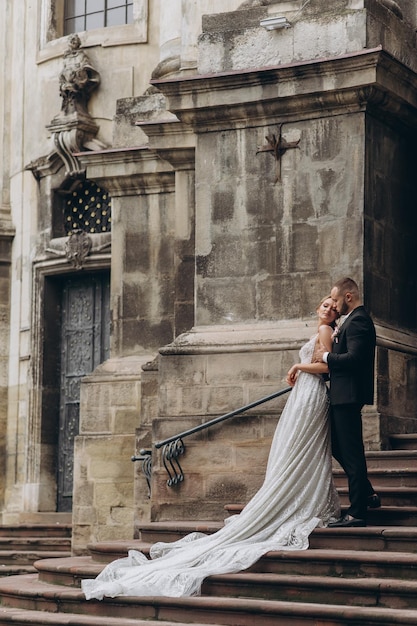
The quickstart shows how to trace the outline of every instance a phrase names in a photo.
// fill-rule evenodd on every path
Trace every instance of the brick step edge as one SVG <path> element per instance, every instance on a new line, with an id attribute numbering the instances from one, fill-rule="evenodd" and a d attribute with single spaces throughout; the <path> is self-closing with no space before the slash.
<path id="1" fill-rule="evenodd" d="M 159 616 L 169 624 L 168 614 L 173 611 L 175 626 L 183 620 L 178 620 L 178 613 L 186 613 L 188 622 L 196 626 L 200 614 L 204 616 L 205 626 L 208 626 L 208 614 L 214 619 L 213 624 L 220 625 L 244 626 L 253 622 L 254 618 L 260 618 L 265 626 L 275 626 L 280 618 L 287 618 L 287 623 L 298 618 L 303 618 L 303 624 L 309 624 L 305 619 L 311 620 L 311 626 L 321 623 L 333 626 L 357 626 L 362 623 L 371 626 L 414 626 L 417 622 L 417 610 L 409 609 L 393 609 L 381 607 L 362 607 L 301 602 L 273 601 L 248 598 L 225 598 L 204 596 L 176 598 L 158 597 L 118 597 L 114 599 L 107 598 L 102 602 L 93 600 L 87 601 L 79 590 L 50 586 L 36 582 L 33 576 L 20 576 L 0 580 L 0 593 L 5 603 L 0 609 L 10 606 L 11 599 L 38 603 L 44 597 L 48 602 L 48 606 L 55 609 L 53 615 L 55 619 L 62 606 L 60 602 L 73 603 L 80 609 L 80 603 L 91 612 L 95 611 L 95 617 L 100 610 L 107 614 L 113 604 L 120 613 L 120 621 L 112 623 L 124 626 L 123 607 L 146 610 L 148 619 L 143 621 L 149 626 Z M 111 626 L 111 617 L 108 617 L 106 626 Z M 134 624 L 137 626 L 141 619 L 139 615 Z M 164 626 L 164 621 L 159 621 L 157 626 Z M 77 626 L 77 621 L 72 623 L 68 620 L 71 626 Z M 73 614 L 68 610 L 65 614 L 68 616 Z M 189 622 L 191 615 L 196 621 Z"/>
<path id="2" fill-rule="evenodd" d="M 227 587 L 234 586 L 249 589 L 249 595 L 247 596 L 243 593 L 238 593 L 238 597 L 253 597 L 250 589 L 261 586 L 267 594 L 267 589 L 282 586 L 291 586 L 295 589 L 303 587 L 315 589 L 330 594 L 337 591 L 344 591 L 353 594 L 361 592 L 380 593 L 403 597 L 409 595 L 416 599 L 417 593 L 417 580 L 405 580 L 393 578 L 367 577 L 361 577 L 345 578 L 345 577 L 304 574 L 285 574 L 241 572 L 241 573 L 214 575 L 208 577 L 203 583 L 203 596 L 213 585 L 218 589 L 219 585 L 225 585 L 225 589 L 220 593 L 227 595 Z M 263 596 L 266 600 L 268 595 Z"/>
<path id="3" fill-rule="evenodd" d="M 368 540 L 377 543 L 377 550 L 386 550 L 389 543 L 396 542 L 401 543 L 402 541 L 415 542 L 417 553 L 417 526 L 385 526 L 370 525 L 365 528 L 332 529 L 326 528 L 316 528 L 310 537 L 310 544 L 327 539 L 333 542 L 339 539 L 347 539 L 351 541 L 357 538 L 358 542 Z M 100 563 L 107 563 L 112 560 L 126 556 L 130 548 L 148 553 L 151 545 L 157 541 L 167 541 L 167 535 L 170 534 L 166 523 L 156 522 L 141 526 L 144 535 L 144 539 L 121 540 L 89 544 L 88 549 L 94 560 Z M 198 527 L 202 527 L 198 521 L 194 527 L 190 521 L 184 529 L 177 534 L 175 538 L 179 539 L 189 532 L 193 532 Z M 223 523 L 219 523 L 211 528 L 211 533 L 222 528 Z M 178 530 L 178 524 L 173 523 Z"/>
<path id="4" fill-rule="evenodd" d="M 374 483 L 373 486 L 377 494 L 383 499 L 384 495 L 397 495 L 401 496 L 408 495 L 417 495 L 417 485 L 415 486 L 391 485 L 378 485 Z M 337 484 L 336 486 L 338 493 L 348 493 L 348 488 L 347 483 L 345 484 Z"/>
<path id="5" fill-rule="evenodd" d="M 302 564 L 306 562 L 325 563 L 337 563 L 340 567 L 347 563 L 365 568 L 367 566 L 389 566 L 394 564 L 397 569 L 406 568 L 415 568 L 417 564 L 417 554 L 413 553 L 396 551 L 387 552 L 383 550 L 367 550 L 369 551 L 342 549 L 311 548 L 307 550 L 269 552 L 264 555 L 249 569 L 253 572 L 264 573 L 262 568 L 275 561 L 285 562 L 296 561 Z M 39 574 L 39 580 L 51 584 L 67 587 L 79 587 L 82 579 L 96 577 L 104 567 L 106 563 L 99 563 L 91 557 L 72 557 L 60 559 L 43 559 L 34 562 L 34 566 Z M 146 554 L 145 546 L 142 546 L 142 552 Z"/>
<path id="6" fill-rule="evenodd" d="M 0 550 L 9 545 L 29 546 L 29 547 L 33 546 L 40 547 L 44 546 L 50 548 L 56 546 L 66 546 L 71 545 L 71 537 L 49 537 L 51 538 L 33 537 L 0 536 Z"/>
<path id="7" fill-rule="evenodd" d="M 0 550 L 0 563 L 4 563 L 4 559 L 9 558 L 13 559 L 20 557 L 31 557 L 35 556 L 38 559 L 38 555 L 42 555 L 42 558 L 64 558 L 72 555 L 70 550 L 29 550 L 19 550 Z"/>
<path id="8" fill-rule="evenodd" d="M 386 506 L 382 505 L 379 509 L 369 509 L 370 512 L 376 512 L 383 509 L 391 513 L 397 513 L 399 514 L 404 513 L 413 514 L 417 514 L 417 506 Z M 244 509 L 245 504 L 229 504 L 224 507 L 231 515 L 240 513 Z M 142 527 L 145 528 L 145 526 Z"/>
<path id="9" fill-rule="evenodd" d="M 72 524 L 65 524 L 57 523 L 52 525 L 30 524 L 0 525 L 0 537 L 10 536 L 20 538 L 28 536 L 42 538 L 60 538 L 58 537 L 66 538 L 70 538 L 72 531 Z"/>
<path id="10" fill-rule="evenodd" d="M 10 607 L 0 607 L 0 625 L 5 626 L 9 624 L 13 626 L 25 626 L 29 625 L 36 626 L 190 626 L 188 622 L 155 621 L 132 619 L 130 618 L 104 617 L 78 614 L 60 613 L 50 613 L 43 611 L 35 611 Z M 217 626 L 214 624 L 198 624 L 193 621 L 193 626 Z"/>

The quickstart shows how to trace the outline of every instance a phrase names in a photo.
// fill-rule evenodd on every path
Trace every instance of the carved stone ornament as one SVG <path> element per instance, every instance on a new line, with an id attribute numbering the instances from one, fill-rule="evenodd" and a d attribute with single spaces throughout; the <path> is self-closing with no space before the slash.
<path id="1" fill-rule="evenodd" d="M 69 37 L 68 48 L 64 54 L 64 63 L 59 78 L 59 88 L 62 99 L 62 111 L 66 115 L 77 112 L 88 116 L 87 104 L 91 93 L 100 84 L 100 76 L 91 63 L 87 55 L 81 48 L 81 40 L 77 34 L 74 34 Z"/>
<path id="2" fill-rule="evenodd" d="M 264 145 L 258 148 L 256 154 L 263 152 L 268 152 L 272 154 L 276 161 L 276 168 L 277 166 L 275 182 L 281 182 L 281 159 L 287 150 L 297 148 L 299 147 L 299 140 L 292 142 L 287 142 L 282 136 L 282 128 L 283 124 L 282 123 L 278 125 L 278 134 L 272 134 L 265 137 L 267 143 Z"/>
<path id="3" fill-rule="evenodd" d="M 81 152 L 84 148 L 91 149 L 101 149 L 106 147 L 95 138 L 98 131 L 98 127 L 88 111 L 88 101 L 93 90 L 97 88 L 100 82 L 100 76 L 91 63 L 87 55 L 81 48 L 81 41 L 78 34 L 70 35 L 67 49 L 64 54 L 63 67 L 59 75 L 59 90 L 62 101 L 61 110 L 46 128 L 51 132 L 57 153 L 63 161 L 69 176 L 76 176 L 83 172 L 74 153 Z"/>
<path id="4" fill-rule="evenodd" d="M 66 256 L 69 262 L 77 269 L 82 269 L 86 258 L 90 253 L 92 246 L 92 241 L 90 236 L 84 231 L 78 229 L 72 233 L 69 237 L 65 247 Z"/>

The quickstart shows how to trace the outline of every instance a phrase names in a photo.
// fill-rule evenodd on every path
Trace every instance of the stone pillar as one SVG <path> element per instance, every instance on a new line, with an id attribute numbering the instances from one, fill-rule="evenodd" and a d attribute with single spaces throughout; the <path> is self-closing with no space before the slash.
<path id="1" fill-rule="evenodd" d="M 194 73 L 197 66 L 198 50 L 198 39 L 201 32 L 201 21 L 204 14 L 216 13 L 219 9 L 226 11 L 235 10 L 242 0 L 222 0 L 218 7 L 214 1 L 200 0 L 170 0 L 169 9 L 161 6 L 159 31 L 160 49 L 160 60 L 153 72 L 153 77 L 158 78 L 169 75 L 175 75 L 189 73 Z"/>
<path id="2" fill-rule="evenodd" d="M 10 41 L 8 35 L 6 10 L 4 6 L 0 10 L 0 133 L 1 140 L 0 147 L 0 460 L 0 508 L 3 507 L 4 499 L 6 472 L 5 474 L 7 452 L 6 447 L 8 395 L 8 348 L 10 341 L 10 303 L 11 281 L 11 247 L 14 234 L 10 210 L 9 165 L 9 147 L 10 103 L 6 96 L 10 91 L 9 83 L 10 77 L 5 61 L 8 57 Z"/>
<path id="3" fill-rule="evenodd" d="M 176 289 L 178 269 L 186 259 L 187 245 L 178 241 L 176 233 L 181 232 L 184 239 L 193 235 L 193 229 L 179 226 L 175 198 L 176 176 L 171 165 L 148 147 L 132 149 L 85 153 L 79 157 L 87 170 L 87 177 L 105 185 L 112 197 L 112 246 L 111 291 L 112 327 L 111 358 L 83 381 L 80 414 L 80 433 L 76 440 L 75 463 L 77 470 L 74 491 L 73 527 L 73 551 L 82 553 L 88 542 L 133 537 L 135 519 L 148 516 L 148 499 L 146 482 L 130 459 L 138 451 L 135 444 L 146 446 L 150 433 L 149 411 L 142 417 L 141 410 L 147 404 L 142 399 L 142 366 L 155 358 L 159 346 L 174 340 L 177 325 L 182 331 L 190 313 L 186 312 L 188 300 L 192 300 L 186 288 L 183 295 L 181 285 Z M 151 385 L 144 384 L 144 394 L 149 398 Z"/>
<path id="4" fill-rule="evenodd" d="M 11 279 L 10 271 L 11 257 L 11 247 L 13 236 L 13 232 L 9 221 L 4 222 L 0 221 L 0 347 L 0 455 L 1 462 L 0 475 L 0 503 L 4 503 L 4 495 L 6 487 L 6 479 L 7 437 L 7 429 L 8 385 L 9 381 L 8 376 L 8 348 L 10 340 L 10 309 Z"/>

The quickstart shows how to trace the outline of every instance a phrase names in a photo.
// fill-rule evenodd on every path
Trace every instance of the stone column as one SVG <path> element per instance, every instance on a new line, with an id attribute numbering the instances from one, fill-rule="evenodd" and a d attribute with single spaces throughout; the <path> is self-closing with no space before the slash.
<path id="1" fill-rule="evenodd" d="M 141 477 L 141 489 L 134 490 L 134 476 L 137 469 L 130 459 L 136 451 L 136 431 L 143 423 L 141 412 L 141 388 L 142 366 L 155 358 L 159 346 L 173 340 L 175 323 L 175 293 L 172 287 L 175 281 L 174 244 L 175 221 L 174 194 L 175 175 L 170 165 L 158 157 L 148 147 L 132 149 L 85 153 L 79 157 L 87 172 L 87 177 L 105 186 L 112 198 L 112 241 L 111 296 L 112 322 L 111 357 L 82 382 L 79 435 L 76 439 L 74 466 L 77 471 L 74 482 L 73 529 L 73 551 L 81 554 L 89 542 L 133 537 L 135 510 L 140 509 L 146 516 L 147 494 L 145 479 Z M 150 425 L 145 423 L 141 431 L 143 440 Z"/>
<path id="2" fill-rule="evenodd" d="M 0 508 L 4 501 L 5 479 L 8 390 L 8 348 L 10 340 L 10 331 L 11 247 L 14 234 L 14 229 L 11 221 L 10 206 L 9 171 L 9 151 L 10 103 L 9 99 L 10 89 L 10 76 L 5 62 L 9 55 L 10 50 L 9 45 L 7 11 L 3 5 L 0 9 L 0 133 L 1 140 L 0 147 L 0 347 L 0 464 Z"/>

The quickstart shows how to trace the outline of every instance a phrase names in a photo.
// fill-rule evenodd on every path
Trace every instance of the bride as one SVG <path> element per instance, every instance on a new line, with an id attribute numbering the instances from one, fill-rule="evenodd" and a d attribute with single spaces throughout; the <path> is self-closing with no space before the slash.
<path id="1" fill-rule="evenodd" d="M 87 599 L 120 596 L 169 596 L 174 597 L 199 595 L 203 579 L 212 574 L 231 573 L 244 570 L 269 551 L 308 549 L 308 537 L 315 527 L 326 526 L 330 521 L 340 517 L 339 500 L 333 483 L 328 414 L 329 404 L 326 385 L 321 374 L 328 372 L 327 364 L 315 361 L 315 350 L 324 349 L 331 352 L 332 335 L 337 314 L 328 295 L 317 307 L 318 331 L 300 350 L 300 363 L 295 364 L 287 373 L 287 382 L 293 387 L 275 431 L 268 460 L 264 483 L 240 514 L 230 517 L 219 531 L 211 535 L 195 532 L 175 542 L 154 544 L 150 550 L 150 560 L 140 552 L 130 549 L 128 556 L 108 564 L 95 580 L 82 580 L 82 589 Z"/>

